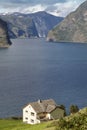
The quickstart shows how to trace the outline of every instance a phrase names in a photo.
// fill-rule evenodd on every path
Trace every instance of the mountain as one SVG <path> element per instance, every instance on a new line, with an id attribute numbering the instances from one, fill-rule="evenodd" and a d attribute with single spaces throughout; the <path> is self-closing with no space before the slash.
<path id="1" fill-rule="evenodd" d="M 9 38 L 8 33 L 7 23 L 4 21 L 0 19 L 0 47 L 9 47 L 10 44 L 11 46 L 11 42 Z"/>
<path id="2" fill-rule="evenodd" d="M 63 20 L 63 17 L 57 17 L 47 13 L 44 11 L 39 11 L 41 12 L 37 12 L 32 14 L 28 14 L 28 16 L 30 16 L 34 21 L 36 28 L 38 32 L 39 37 L 46 37 L 48 33 L 49 30 L 52 29 L 52 28 Z"/>
<path id="3" fill-rule="evenodd" d="M 10 38 L 17 38 L 32 37 L 46 37 L 49 30 L 51 29 L 57 24 L 63 20 L 63 18 L 61 17 L 57 17 L 49 14 L 43 11 L 39 12 L 30 14 L 25 14 L 14 12 L 16 13 L 10 14 L 4 14 L 6 15 L 1 14 L 0 17 L 7 22 L 8 26 L 8 30 Z"/>
<path id="4" fill-rule="evenodd" d="M 1 18 L 5 21 L 7 22 L 8 26 L 8 30 L 10 38 L 16 38 L 21 37 L 19 38 L 30 37 L 36 37 L 37 36 L 38 38 L 38 35 L 35 25 L 34 21 L 29 17 L 25 17 L 27 16 L 19 13 L 12 13 L 14 14 L 1 15 Z"/>
<path id="5" fill-rule="evenodd" d="M 48 41 L 63 42 L 76 42 L 87 43 L 87 1 L 86 1 L 80 5 L 76 10 L 76 11 L 73 12 L 68 15 L 60 24 L 55 27 L 50 31 L 49 32 L 47 38 Z"/>

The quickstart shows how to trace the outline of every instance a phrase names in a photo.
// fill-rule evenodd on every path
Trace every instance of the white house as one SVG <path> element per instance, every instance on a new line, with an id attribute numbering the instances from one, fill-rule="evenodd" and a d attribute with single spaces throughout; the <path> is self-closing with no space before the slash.
<path id="1" fill-rule="evenodd" d="M 60 118 L 64 116 L 64 111 L 61 107 L 57 105 L 53 99 L 49 99 L 47 100 L 39 100 L 36 102 L 29 103 L 28 105 L 23 108 L 23 122 L 30 124 L 36 124 L 46 120 L 56 119 Z"/>

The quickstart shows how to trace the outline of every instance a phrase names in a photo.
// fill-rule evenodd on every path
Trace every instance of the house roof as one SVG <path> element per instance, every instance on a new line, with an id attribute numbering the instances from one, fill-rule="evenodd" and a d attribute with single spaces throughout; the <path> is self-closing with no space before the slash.
<path id="1" fill-rule="evenodd" d="M 48 113 L 54 110 L 57 106 L 56 102 L 52 99 L 47 99 L 49 100 L 39 100 L 36 102 L 29 103 L 37 113 L 48 112 Z"/>

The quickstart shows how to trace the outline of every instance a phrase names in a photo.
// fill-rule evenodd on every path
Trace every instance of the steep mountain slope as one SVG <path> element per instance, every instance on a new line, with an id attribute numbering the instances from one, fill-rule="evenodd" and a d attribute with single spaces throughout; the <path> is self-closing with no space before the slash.
<path id="1" fill-rule="evenodd" d="M 16 13 L 4 15 L 0 15 L 2 16 L 0 17 L 8 23 L 9 32 L 9 36 L 12 38 L 21 37 L 19 38 L 23 37 L 21 38 L 26 37 L 46 37 L 49 30 L 51 29 L 57 24 L 64 19 L 61 17 L 57 17 L 49 14 L 43 11 L 41 12 L 39 12 L 31 14 L 26 14 Z"/>
<path id="2" fill-rule="evenodd" d="M 19 38 L 28 37 L 36 37 L 37 36 L 38 38 L 38 35 L 34 22 L 30 17 L 26 17 L 26 16 L 19 13 L 15 13 L 13 14 L 3 15 L 0 17 L 8 23 L 8 30 L 10 38 L 14 38 L 21 37 Z"/>
<path id="3" fill-rule="evenodd" d="M 49 41 L 51 40 L 61 42 L 78 42 L 87 43 L 87 1 L 86 1 L 78 7 L 76 11 L 69 14 L 59 25 L 54 28 L 48 33 L 47 40 Z"/>
<path id="4" fill-rule="evenodd" d="M 11 46 L 11 42 L 8 36 L 8 32 L 7 23 L 0 19 L 0 47 L 9 47 L 10 44 Z"/>
<path id="5" fill-rule="evenodd" d="M 49 30 L 52 29 L 52 28 L 63 20 L 63 17 L 57 17 L 47 13 L 45 11 L 42 11 L 35 13 L 27 15 L 29 16 L 34 20 L 36 27 L 36 28 L 38 32 L 39 37 L 46 37 L 48 33 Z"/>

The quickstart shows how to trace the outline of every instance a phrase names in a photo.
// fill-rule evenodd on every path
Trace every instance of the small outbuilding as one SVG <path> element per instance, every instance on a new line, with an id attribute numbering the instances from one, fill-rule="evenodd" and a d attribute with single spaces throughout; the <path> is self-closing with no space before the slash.
<path id="1" fill-rule="evenodd" d="M 60 106 L 59 107 L 53 99 L 49 99 L 47 100 L 37 100 L 39 101 L 29 103 L 28 105 L 23 108 L 23 122 L 30 124 L 34 124 L 41 123 L 43 121 L 45 121 L 57 119 L 64 117 L 64 113 L 65 113 L 64 109 Z"/>

